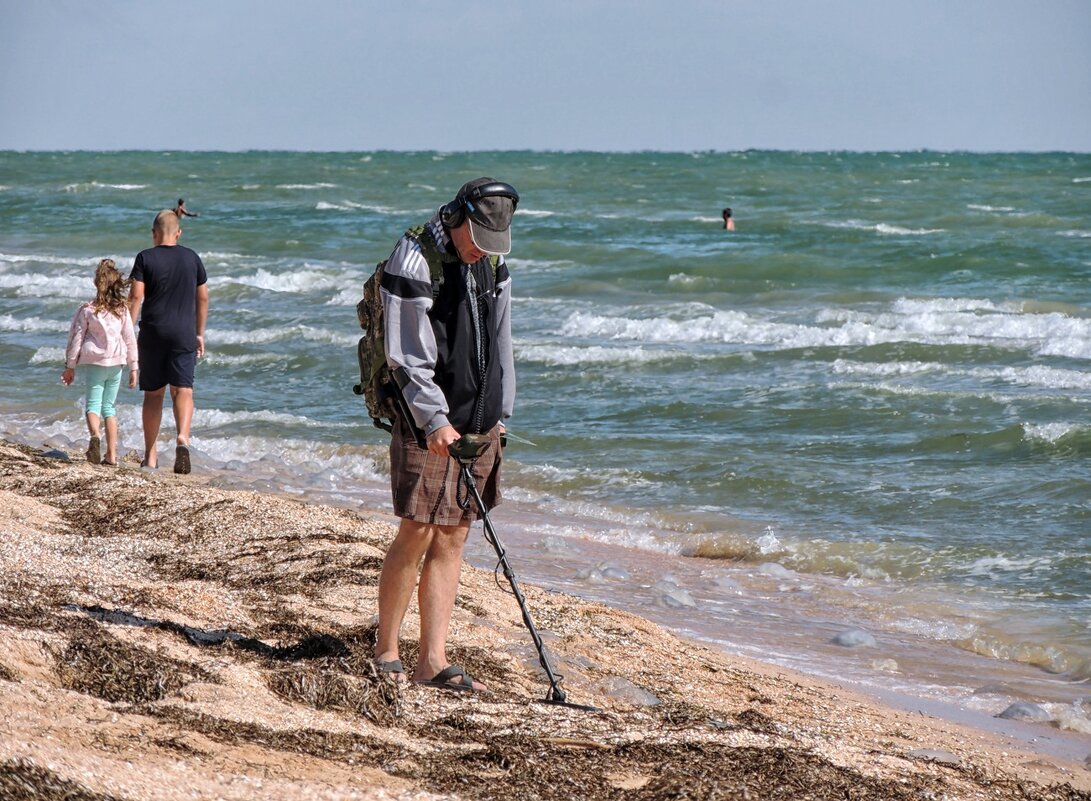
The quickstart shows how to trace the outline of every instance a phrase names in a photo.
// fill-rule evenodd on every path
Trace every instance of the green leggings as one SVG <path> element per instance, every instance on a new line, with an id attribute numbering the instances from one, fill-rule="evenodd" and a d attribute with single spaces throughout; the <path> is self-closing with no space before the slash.
<path id="1" fill-rule="evenodd" d="M 90 414 L 95 414 L 104 419 L 116 416 L 115 401 L 118 393 L 122 371 L 122 365 L 113 366 L 81 365 L 86 378 L 86 396 L 85 413 Z"/>

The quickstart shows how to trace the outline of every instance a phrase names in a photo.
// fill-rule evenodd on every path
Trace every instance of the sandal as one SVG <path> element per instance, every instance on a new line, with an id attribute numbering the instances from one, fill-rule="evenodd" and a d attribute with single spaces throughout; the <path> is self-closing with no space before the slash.
<path id="1" fill-rule="evenodd" d="M 424 680 L 413 682 L 418 685 L 457 691 L 476 691 L 473 680 L 462 667 L 449 665 L 429 680 Z"/>
<path id="2" fill-rule="evenodd" d="M 174 466 L 174 473 L 179 474 L 189 474 L 191 470 L 190 456 L 188 447 L 183 445 L 176 446 L 176 460 Z"/>
<path id="3" fill-rule="evenodd" d="M 401 661 L 396 659 L 387 661 L 375 659 L 373 663 L 375 667 L 380 673 L 384 673 L 397 683 L 403 683 L 405 680 L 405 672 Z M 402 679 L 395 678 L 400 675 Z"/>

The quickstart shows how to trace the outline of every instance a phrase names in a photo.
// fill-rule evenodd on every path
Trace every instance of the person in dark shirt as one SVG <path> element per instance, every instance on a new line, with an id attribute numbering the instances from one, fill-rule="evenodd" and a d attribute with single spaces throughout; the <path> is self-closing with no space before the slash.
<path id="1" fill-rule="evenodd" d="M 207 274 L 201 260 L 194 251 L 177 243 L 181 234 L 178 216 L 171 210 L 163 210 L 156 216 L 152 229 L 154 246 L 137 254 L 130 278 L 129 310 L 135 324 L 139 317 L 138 350 L 142 369 L 139 384 L 144 396 L 142 413 L 145 447 L 142 467 L 157 469 L 157 441 L 160 430 L 165 392 L 169 384 L 177 432 L 174 472 L 184 474 L 191 470 L 189 448 L 190 428 L 194 409 L 193 388 L 196 359 L 205 353 L 204 334 L 208 308 Z"/>

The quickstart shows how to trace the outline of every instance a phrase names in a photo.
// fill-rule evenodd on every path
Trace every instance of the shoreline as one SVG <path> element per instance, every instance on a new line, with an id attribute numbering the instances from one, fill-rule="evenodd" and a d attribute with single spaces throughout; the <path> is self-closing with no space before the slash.
<path id="1" fill-rule="evenodd" d="M 452 624 L 450 656 L 491 686 L 490 695 L 391 687 L 369 669 L 375 586 L 383 552 L 393 533 L 389 515 L 367 515 L 270 494 L 220 489 L 199 474 L 181 477 L 41 458 L 36 448 L 0 442 L 0 508 L 6 534 L 0 546 L 0 619 L 5 645 L 0 652 L 0 686 L 8 711 L 0 728 L 0 787 L 80 787 L 92 798 L 508 798 L 514 791 L 535 798 L 661 798 L 684 788 L 691 798 L 814 797 L 921 798 L 1091 799 L 1089 765 L 1041 753 L 999 734 L 880 704 L 857 690 L 714 650 L 628 612 L 524 584 L 530 607 L 565 680 L 570 700 L 599 707 L 593 714 L 535 703 L 547 688 L 512 597 L 496 587 L 491 572 L 466 566 Z M 402 657 L 413 660 L 416 605 L 408 615 Z"/>

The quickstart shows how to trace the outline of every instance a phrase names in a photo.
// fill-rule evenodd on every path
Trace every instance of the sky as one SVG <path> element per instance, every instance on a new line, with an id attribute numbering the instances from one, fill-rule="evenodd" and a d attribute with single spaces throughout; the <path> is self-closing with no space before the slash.
<path id="1" fill-rule="evenodd" d="M 851 150 L 1091 151 L 1091 0 L 1079 0 L 638 0 L 454 1 L 423 0 L 188 0 L 167 4 L 133 0 L 0 0 L 0 149 L 35 150 L 474 150 L 725 151 L 748 149 Z"/>

